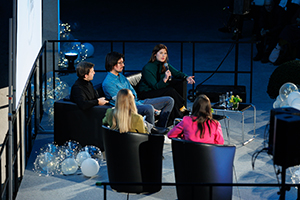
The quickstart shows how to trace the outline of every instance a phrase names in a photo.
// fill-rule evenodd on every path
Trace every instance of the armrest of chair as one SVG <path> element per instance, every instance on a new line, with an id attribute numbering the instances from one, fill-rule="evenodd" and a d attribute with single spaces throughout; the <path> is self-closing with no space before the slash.
<path id="1" fill-rule="evenodd" d="M 104 149 L 102 137 L 102 120 L 105 115 L 107 109 L 112 106 L 94 106 L 93 108 L 86 110 L 82 110 L 74 103 L 70 101 L 60 100 L 54 103 L 54 142 L 59 145 L 63 145 L 66 141 L 73 140 L 80 143 L 83 146 L 89 145 L 93 145 L 99 148 L 103 151 Z"/>
<path id="2" fill-rule="evenodd" d="M 126 75 L 126 77 L 130 83 L 133 87 L 137 86 L 141 79 L 142 75 L 142 73 L 140 72 L 137 73 L 128 75 Z"/>
<path id="3" fill-rule="evenodd" d="M 126 77 L 130 83 L 136 91 L 137 93 L 138 91 L 138 85 L 142 77 L 142 73 L 140 72 L 132 74 L 129 75 L 126 75 Z"/>
<path id="4" fill-rule="evenodd" d="M 105 97 L 105 96 L 102 86 L 102 82 L 94 86 L 94 88 L 98 93 L 100 98 L 101 97 Z"/>

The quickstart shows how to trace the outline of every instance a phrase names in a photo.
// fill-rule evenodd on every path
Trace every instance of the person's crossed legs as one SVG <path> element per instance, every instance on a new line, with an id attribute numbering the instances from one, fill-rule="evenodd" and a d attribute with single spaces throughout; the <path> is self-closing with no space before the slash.
<path id="1" fill-rule="evenodd" d="M 148 105 L 150 104 L 156 109 L 161 111 L 157 125 L 159 127 L 167 127 L 167 124 L 169 117 L 174 105 L 174 101 L 172 97 L 165 96 L 163 97 L 152 98 L 146 99 L 144 101 L 144 105 Z M 154 119 L 154 114 L 153 116 L 153 121 Z"/>

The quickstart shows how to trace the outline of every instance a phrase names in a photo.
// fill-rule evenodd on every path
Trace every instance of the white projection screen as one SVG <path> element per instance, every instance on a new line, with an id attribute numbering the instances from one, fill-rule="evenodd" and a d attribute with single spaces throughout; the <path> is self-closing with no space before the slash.
<path id="1" fill-rule="evenodd" d="M 42 0 L 17 0 L 16 32 L 17 32 L 16 39 L 16 52 L 15 85 L 15 105 L 18 106 L 22 93 L 23 92 L 31 70 L 35 60 L 39 52 L 42 45 Z"/>

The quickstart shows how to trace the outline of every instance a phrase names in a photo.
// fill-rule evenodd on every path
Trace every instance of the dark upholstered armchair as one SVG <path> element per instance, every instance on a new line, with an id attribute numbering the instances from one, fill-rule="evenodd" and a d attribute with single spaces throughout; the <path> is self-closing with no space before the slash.
<path id="1" fill-rule="evenodd" d="M 164 140 L 164 136 L 159 134 L 126 133 L 119 134 L 119 132 L 112 130 L 105 126 L 103 126 L 103 139 L 106 156 L 108 176 L 111 183 L 115 182 L 124 183 L 156 183 L 160 184 L 162 179 L 162 157 Z M 161 190 L 161 185 L 122 185 L 112 184 L 111 188 L 119 192 L 134 193 L 145 193 L 143 192 L 152 193 L 157 192 Z"/>
<path id="2" fill-rule="evenodd" d="M 82 146 L 89 145 L 94 145 L 104 151 L 102 139 L 102 120 L 105 115 L 107 109 L 113 106 L 95 106 L 92 108 L 85 111 L 79 109 L 77 105 L 66 98 L 65 100 L 59 100 L 54 103 L 54 141 L 59 145 L 63 145 L 66 141 L 73 140 L 79 142 Z M 136 74 L 126 75 L 129 81 L 135 89 L 141 79 L 142 73 L 134 73 Z M 104 97 L 104 93 L 102 89 L 102 83 L 98 84 L 93 87 L 98 91 L 100 97 Z M 181 92 L 185 93 L 184 97 L 186 98 L 186 83 L 187 82 L 183 83 L 183 88 Z"/>
<path id="3" fill-rule="evenodd" d="M 208 144 L 189 141 L 172 138 L 172 149 L 175 177 L 176 183 L 232 183 L 233 179 L 233 164 L 236 147 L 232 146 Z M 228 186 L 213 186 L 210 194 L 209 186 L 181 186 L 177 185 L 176 189 L 178 198 L 180 200 L 200 200 L 210 199 L 215 200 L 228 200 L 232 199 L 232 187 Z"/>
<path id="4" fill-rule="evenodd" d="M 101 149 L 101 151 L 104 151 L 102 136 L 102 120 L 105 115 L 107 109 L 113 106 L 108 105 L 102 106 L 95 106 L 92 108 L 84 111 L 80 109 L 76 104 L 70 101 L 69 97 L 65 97 L 67 98 L 54 102 L 54 142 L 59 145 L 63 145 L 66 141 L 73 140 L 80 143 L 82 146 L 89 145 L 93 145 Z M 105 97 L 102 87 L 102 83 L 98 84 L 93 87 L 98 91 L 100 97 Z M 135 77 L 133 75 L 131 79 Z"/>
<path id="5" fill-rule="evenodd" d="M 105 115 L 107 108 L 110 108 L 112 106 L 94 106 L 93 108 L 86 110 L 81 110 L 75 103 L 61 99 L 61 100 L 54 102 L 54 142 L 59 145 L 63 145 L 66 141 L 73 140 L 80 143 L 83 146 L 89 145 L 93 145 L 101 149 L 101 151 L 104 151 L 103 143 L 102 138 L 102 119 Z"/>
<path id="6" fill-rule="evenodd" d="M 102 135 L 102 120 L 104 117 L 107 109 L 113 106 L 108 105 L 100 106 L 95 106 L 90 109 L 86 110 L 82 110 L 74 103 L 70 101 L 69 97 L 65 98 L 55 102 L 54 105 L 54 142 L 59 145 L 63 145 L 66 141 L 73 140 L 80 143 L 83 146 L 89 145 L 93 145 L 101 149 L 101 151 L 105 151 L 104 150 Z M 94 86 L 95 90 L 98 92 L 100 97 L 104 97 L 104 93 L 102 89 L 102 83 Z"/>

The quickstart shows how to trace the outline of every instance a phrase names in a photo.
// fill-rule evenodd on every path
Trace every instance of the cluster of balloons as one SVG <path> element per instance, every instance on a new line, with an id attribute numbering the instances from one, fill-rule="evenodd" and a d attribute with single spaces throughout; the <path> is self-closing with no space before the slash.
<path id="1" fill-rule="evenodd" d="M 45 176 L 54 175 L 70 175 L 74 174 L 80 170 L 84 176 L 89 177 L 95 176 L 98 173 L 103 157 L 102 153 L 100 149 L 94 146 L 85 146 L 83 149 L 78 142 L 73 141 L 69 141 L 62 146 L 58 146 L 52 143 L 47 144 L 41 148 L 39 154 L 38 154 L 34 163 L 34 171 L 40 175 L 47 175 Z"/>
<path id="2" fill-rule="evenodd" d="M 48 123 L 49 125 L 53 125 L 54 113 L 54 101 L 62 99 L 69 95 L 70 91 L 70 88 L 68 84 L 60 79 L 59 77 L 55 76 L 55 78 L 53 81 L 53 72 L 48 72 L 46 75 L 46 84 L 43 84 L 42 92 L 43 102 L 43 108 L 44 112 L 48 114 Z M 53 84 L 55 84 L 54 86 L 53 88 Z"/>
<path id="3" fill-rule="evenodd" d="M 66 52 L 67 53 L 74 53 L 78 55 L 77 59 L 73 62 L 76 64 L 80 62 L 80 61 L 84 61 L 87 57 L 91 57 L 94 53 L 94 48 L 92 44 L 88 43 L 72 42 L 61 42 L 60 45 L 58 65 L 60 69 L 63 69 L 68 67 L 68 61 L 65 57 Z M 70 24 L 61 22 L 60 25 L 60 40 L 76 40 L 70 32 L 71 32 L 71 27 L 73 26 L 75 29 L 79 27 L 77 23 L 74 23 L 74 25 L 70 25 Z"/>
<path id="4" fill-rule="evenodd" d="M 273 104 L 273 108 L 288 107 L 292 107 L 296 109 L 300 110 L 300 93 L 297 86 L 294 84 L 290 82 L 288 82 L 284 84 L 280 87 L 279 94 Z"/>

